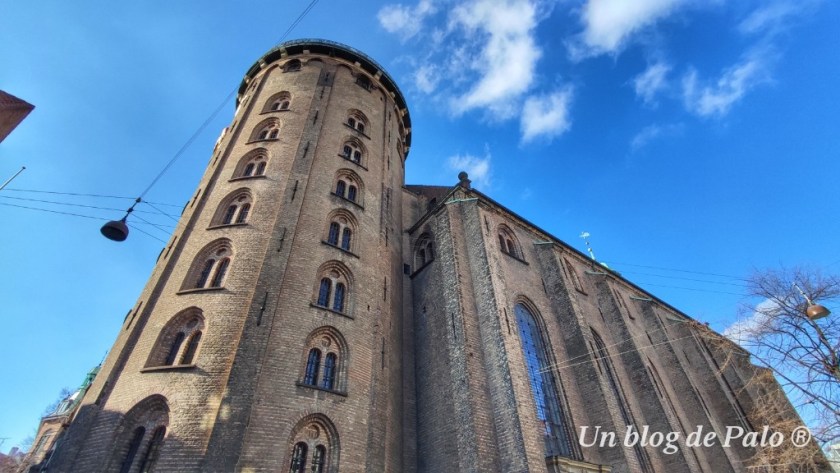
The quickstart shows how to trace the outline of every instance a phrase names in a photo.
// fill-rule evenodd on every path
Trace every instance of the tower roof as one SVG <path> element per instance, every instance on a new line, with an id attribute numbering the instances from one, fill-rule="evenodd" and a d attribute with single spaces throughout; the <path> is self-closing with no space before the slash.
<path id="1" fill-rule="evenodd" d="M 408 148 L 411 144 L 411 124 L 406 101 L 402 93 L 396 83 L 383 67 L 373 59 L 360 51 L 344 44 L 332 41 L 320 39 L 298 39 L 281 43 L 270 50 L 252 65 L 244 77 L 239 89 L 240 96 L 246 89 L 248 84 L 259 72 L 264 66 L 282 58 L 301 54 L 305 51 L 309 54 L 317 54 L 344 59 L 352 63 L 359 63 L 361 68 L 380 82 L 393 97 L 399 109 L 404 111 L 403 119 L 406 130 L 405 144 Z"/>

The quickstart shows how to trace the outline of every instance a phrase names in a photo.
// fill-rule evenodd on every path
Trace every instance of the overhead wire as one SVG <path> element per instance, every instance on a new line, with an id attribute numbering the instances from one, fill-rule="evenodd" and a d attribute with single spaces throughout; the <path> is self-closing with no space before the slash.
<path id="1" fill-rule="evenodd" d="M 159 213 L 165 216 L 166 216 L 177 223 L 178 219 L 171 215 L 166 213 L 159 209 L 154 205 L 148 202 L 143 201 L 143 202 L 151 207 Z"/>
<path id="2" fill-rule="evenodd" d="M 56 205 L 73 206 L 78 207 L 112 211 L 118 211 L 123 210 L 118 208 L 97 206 L 67 202 L 63 202 L 39 199 L 24 198 L 20 197 L 4 196 L 0 195 L 0 198 L 5 199 L 52 204 Z M 136 210 L 133 212 L 138 212 L 152 214 L 162 213 L 159 210 L 156 212 L 140 210 Z M 171 218 L 170 214 L 163 214 Z"/>
<path id="3" fill-rule="evenodd" d="M 667 271 L 680 272 L 703 275 L 721 277 L 745 281 L 747 279 L 740 277 L 726 274 L 705 272 L 681 269 L 661 267 L 656 266 L 644 265 L 611 261 L 606 261 L 607 264 L 614 265 L 620 265 L 644 268 L 651 269 L 655 269 Z"/>
<path id="4" fill-rule="evenodd" d="M 63 215 L 98 220 L 103 221 L 107 221 L 110 219 L 99 217 L 69 212 L 60 211 L 20 205 L 0 202 L 0 206 L 5 206 L 18 208 L 30 210 L 33 210 Z M 131 226 L 142 233 L 143 233 L 164 243 L 166 242 L 150 234 L 135 226 Z"/>
<path id="5" fill-rule="evenodd" d="M 166 241 L 161 239 L 149 233 L 134 225 L 129 225 L 131 228 L 140 232 L 165 244 L 168 242 Z"/>
<path id="6" fill-rule="evenodd" d="M 141 201 L 143 198 L 169 169 L 181 156 L 223 109 L 238 90 L 238 85 L 227 95 L 210 115 L 196 130 L 173 156 L 138 197 Z M 277 44 L 281 43 L 287 36 L 303 19 L 314 7 L 320 0 L 312 0 L 304 10 L 293 22 L 287 29 L 277 42 Z"/>
<path id="7" fill-rule="evenodd" d="M 77 193 L 53 191 L 29 189 L 7 188 L 3 191 L 22 192 L 41 193 L 73 196 L 86 197 L 110 198 L 128 200 L 135 200 L 135 197 L 109 195 L 101 194 Z M 182 207 L 180 205 L 156 202 L 152 202 L 153 204 L 178 208 Z M 145 200 L 144 203 L 148 203 Z"/>

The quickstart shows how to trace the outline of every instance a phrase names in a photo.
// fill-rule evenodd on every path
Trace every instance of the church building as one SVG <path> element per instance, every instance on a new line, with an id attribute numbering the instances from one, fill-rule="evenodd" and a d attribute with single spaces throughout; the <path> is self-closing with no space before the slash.
<path id="1" fill-rule="evenodd" d="M 685 435 L 699 428 L 724 434 L 728 425 L 757 431 L 752 417 L 757 399 L 749 382 L 757 371 L 735 344 L 723 351 L 705 327 L 473 188 L 465 172 L 450 186 L 405 185 L 404 172 L 413 137 L 407 101 L 391 76 L 370 57 L 350 47 L 325 40 L 297 40 L 281 44 L 261 57 L 244 75 L 231 124 L 222 131 L 205 171 L 138 300 L 128 313 L 111 350 L 44 466 L 51 472 L 488 473 L 654 473 L 742 473 L 754 450 L 739 446 L 686 447 Z M 661 433 L 681 432 L 673 451 L 660 446 L 622 443 L 627 427 Z M 596 430 L 616 433 L 617 446 L 593 441 Z M 736 362 L 724 363 L 725 354 L 736 350 Z"/>

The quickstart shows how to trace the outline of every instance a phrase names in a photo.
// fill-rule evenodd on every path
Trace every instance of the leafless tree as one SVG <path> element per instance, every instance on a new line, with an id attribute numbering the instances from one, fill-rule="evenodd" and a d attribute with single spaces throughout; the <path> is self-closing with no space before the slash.
<path id="1" fill-rule="evenodd" d="M 840 441 L 840 328 L 840 313 L 814 320 L 808 316 L 807 310 L 813 303 L 828 307 L 837 307 L 840 300 L 840 276 L 824 274 L 818 270 L 795 268 L 755 272 L 747 281 L 749 299 L 754 302 L 743 306 L 741 320 L 725 331 L 725 338 L 701 326 L 700 331 L 706 339 L 721 348 L 734 341 L 750 354 L 751 362 L 758 366 L 769 369 L 754 377 L 747 389 L 751 389 L 756 402 L 750 416 L 761 425 L 768 425 L 782 433 L 789 434 L 801 421 L 791 415 L 791 403 L 810 428 L 814 439 L 823 448 Z M 787 465 L 801 465 L 801 467 L 775 470 L 771 469 L 752 471 L 824 471 L 824 460 L 812 449 L 758 449 L 754 466 Z M 790 401 L 772 383 L 770 371 L 787 394 Z"/>

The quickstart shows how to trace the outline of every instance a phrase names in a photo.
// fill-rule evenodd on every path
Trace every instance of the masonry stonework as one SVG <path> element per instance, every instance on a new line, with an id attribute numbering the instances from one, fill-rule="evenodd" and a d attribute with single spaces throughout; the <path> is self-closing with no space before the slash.
<path id="1" fill-rule="evenodd" d="M 719 354 L 705 344 L 691 319 L 475 190 L 465 174 L 454 187 L 404 185 L 404 163 L 411 145 L 411 124 L 404 96 L 384 69 L 361 52 L 326 40 L 289 41 L 268 52 L 248 71 L 241 86 L 232 123 L 221 134 L 205 172 L 137 303 L 127 316 L 110 353 L 83 398 L 72 423 L 50 456 L 49 471 L 94 471 L 130 473 L 151 471 L 428 473 L 449 472 L 740 472 L 752 452 L 744 448 L 681 448 L 673 455 L 656 448 L 581 446 L 577 440 L 583 425 L 623 434 L 627 421 L 663 432 L 693 430 L 698 424 L 722 433 L 727 425 L 749 425 L 751 364 L 720 370 Z"/>

